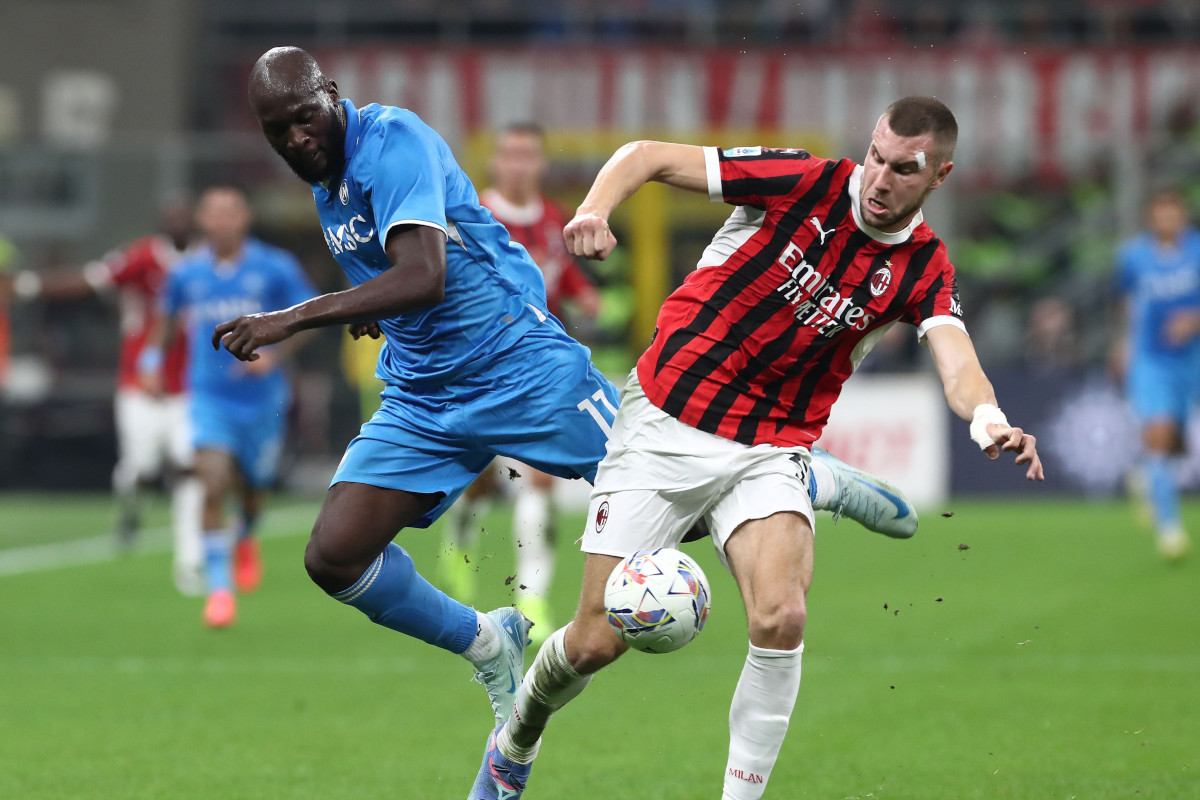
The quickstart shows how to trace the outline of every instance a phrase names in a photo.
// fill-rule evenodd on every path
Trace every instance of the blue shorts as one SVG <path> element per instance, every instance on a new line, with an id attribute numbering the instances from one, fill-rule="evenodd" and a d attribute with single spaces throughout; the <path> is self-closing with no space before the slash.
<path id="1" fill-rule="evenodd" d="M 1191 360 L 1164 358 L 1135 353 L 1130 361 L 1127 377 L 1127 385 L 1130 401 L 1136 416 L 1141 423 L 1171 420 L 1183 426 L 1186 422 L 1190 408 L 1197 400 L 1200 393 L 1200 373 Z"/>
<path id="2" fill-rule="evenodd" d="M 232 402 L 220 396 L 194 392 L 190 395 L 190 410 L 193 429 L 193 442 L 196 450 L 211 449 L 226 452 L 233 456 L 247 485 L 256 488 L 266 488 L 275 482 L 286 426 L 287 396 L 273 397 L 266 401 L 249 404 Z"/>
<path id="3" fill-rule="evenodd" d="M 602 459 L 618 401 L 617 389 L 591 364 L 588 350 L 562 332 L 534 330 L 481 371 L 445 386 L 408 388 L 387 384 L 381 406 L 350 444 L 330 484 L 353 482 L 423 494 L 445 494 L 439 505 L 412 525 L 426 528 L 442 514 L 496 455 L 508 456 L 547 473 L 566 478 L 594 480 L 597 464 Z"/>

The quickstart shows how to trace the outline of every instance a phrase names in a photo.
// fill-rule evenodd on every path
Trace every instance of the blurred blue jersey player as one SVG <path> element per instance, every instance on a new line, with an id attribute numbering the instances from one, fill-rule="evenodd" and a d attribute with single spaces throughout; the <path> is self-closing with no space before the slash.
<path id="1" fill-rule="evenodd" d="M 169 276 L 161 297 L 166 329 L 181 321 L 189 342 L 187 379 L 196 468 L 205 489 L 204 520 L 208 597 L 204 619 L 209 626 L 224 627 L 234 622 L 235 608 L 230 561 L 232 536 L 224 520 L 224 500 L 240 476 L 244 526 L 249 528 L 261 505 L 261 494 L 275 480 L 291 392 L 281 361 L 298 340 L 261 351 L 261 359 L 243 363 L 225 352 L 214 352 L 209 343 L 213 326 L 231 316 L 283 309 L 312 298 L 316 292 L 292 255 L 247 236 L 251 218 L 244 196 L 236 188 L 217 186 L 204 192 L 197 207 L 197 222 L 206 242 L 195 254 L 182 260 Z M 143 367 L 153 370 L 154 354 L 143 356 Z M 243 591 L 254 587 L 243 578 L 237 582 Z"/>
<path id="2" fill-rule="evenodd" d="M 593 479 L 618 399 L 613 386 L 590 364 L 588 351 L 569 337 L 548 312 L 540 269 L 483 207 L 444 141 L 409 110 L 371 104 L 360 109 L 343 99 L 306 51 L 277 47 L 262 56 L 251 71 L 248 99 L 267 139 L 298 176 L 311 184 L 324 236 L 331 252 L 355 286 L 276 313 L 246 315 L 217 326 L 211 341 L 252 364 L 262 348 L 312 327 L 349 322 L 352 335 L 384 335 L 376 373 L 385 383 L 382 405 L 349 446 L 330 486 L 304 557 L 311 578 L 331 596 L 364 612 L 372 621 L 468 658 L 488 691 L 497 717 L 509 711 L 522 670 L 529 623 L 511 607 L 483 615 L 443 594 L 418 574 L 409 553 L 391 541 L 402 528 L 429 526 L 496 455 L 510 456 L 557 476 Z"/>
<path id="3" fill-rule="evenodd" d="M 1140 479 L 1143 483 L 1154 516 L 1159 550 L 1167 559 L 1181 558 L 1190 546 L 1180 518 L 1178 478 L 1170 458 L 1181 451 L 1188 413 L 1200 390 L 1200 233 L 1187 225 L 1187 213 L 1180 194 L 1174 190 L 1160 190 L 1151 197 L 1147 210 L 1147 231 L 1126 242 L 1118 252 L 1116 289 L 1125 300 L 1128 334 L 1118 348 L 1125 367 L 1128 395 L 1142 429 L 1143 449 Z"/>

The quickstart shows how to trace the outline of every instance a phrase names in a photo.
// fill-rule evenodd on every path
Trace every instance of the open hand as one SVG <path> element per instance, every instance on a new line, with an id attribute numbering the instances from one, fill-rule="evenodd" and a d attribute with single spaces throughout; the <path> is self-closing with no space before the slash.
<path id="1" fill-rule="evenodd" d="M 992 423 L 985 429 L 995 443 L 985 448 L 984 452 L 992 461 L 998 458 L 1001 450 L 1017 452 L 1016 464 L 1028 464 L 1026 475 L 1028 480 L 1044 481 L 1044 472 L 1040 458 L 1036 450 L 1036 438 L 1031 434 L 1026 434 L 1019 428 Z"/>

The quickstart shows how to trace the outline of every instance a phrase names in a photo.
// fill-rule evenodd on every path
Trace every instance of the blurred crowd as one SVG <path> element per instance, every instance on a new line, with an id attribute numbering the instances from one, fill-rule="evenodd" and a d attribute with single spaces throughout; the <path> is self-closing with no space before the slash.
<path id="1" fill-rule="evenodd" d="M 550 41 L 643 41 L 784 43 L 795 42 L 842 46 L 867 46 L 890 42 L 1053 43 L 1151 43 L 1194 41 L 1200 33 L 1200 8 L 1189 0 L 921 0 L 614 0 L 600 4 L 586 0 L 544 0 L 535 4 L 508 0 L 466 0 L 455 5 L 455 15 L 445 15 L 443 5 L 433 0 L 398 0 L 268 1 L 249 4 L 233 0 L 216 0 L 206 10 L 223 21 L 226 30 L 250 38 L 262 31 L 268 20 L 288 25 L 298 36 L 419 39 L 428 38 L 490 42 L 519 40 Z"/>

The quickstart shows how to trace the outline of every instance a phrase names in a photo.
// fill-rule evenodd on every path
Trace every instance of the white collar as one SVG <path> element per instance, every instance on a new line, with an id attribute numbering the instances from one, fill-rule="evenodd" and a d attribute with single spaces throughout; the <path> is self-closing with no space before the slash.
<path id="1" fill-rule="evenodd" d="M 482 192 L 482 203 L 489 208 L 495 217 L 503 223 L 519 226 L 530 226 L 541 220 L 543 213 L 544 204 L 541 195 L 537 196 L 529 203 L 522 205 L 514 204 L 503 197 L 496 189 L 489 187 Z"/>
<path id="2" fill-rule="evenodd" d="M 861 214 L 861 182 L 864 169 L 863 165 L 856 165 L 848 183 L 848 188 L 851 198 L 852 213 L 855 224 L 865 233 L 873 239 L 881 243 L 891 245 L 902 244 L 912 236 L 913 232 L 923 221 L 923 211 L 919 209 L 908 225 L 903 229 L 891 233 L 882 231 L 866 224 L 863 220 Z"/>

